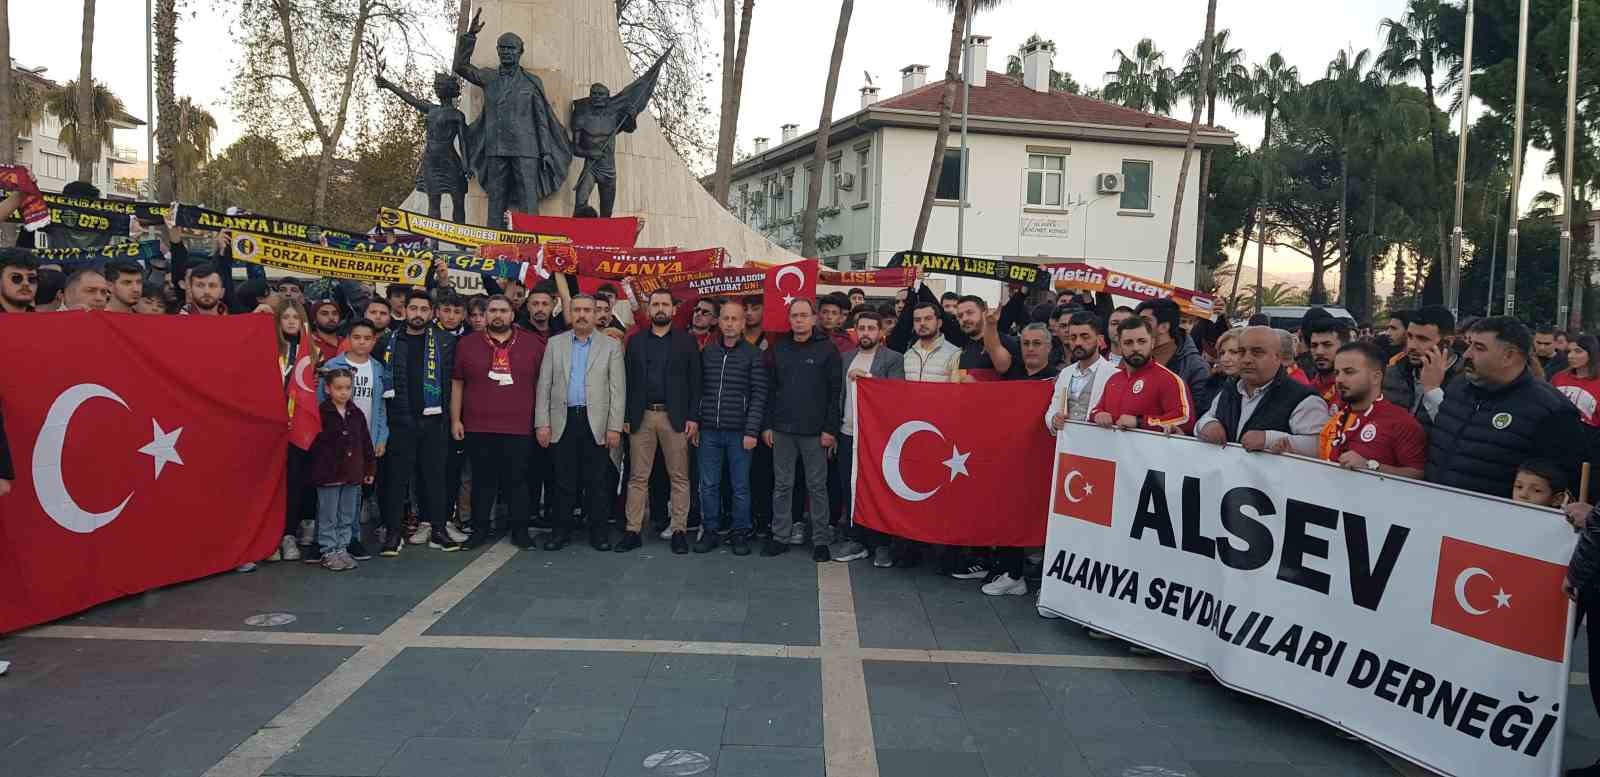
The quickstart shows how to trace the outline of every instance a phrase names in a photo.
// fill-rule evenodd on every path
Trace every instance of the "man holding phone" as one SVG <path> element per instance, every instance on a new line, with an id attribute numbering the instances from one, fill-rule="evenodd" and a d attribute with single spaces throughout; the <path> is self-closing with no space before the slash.
<path id="1" fill-rule="evenodd" d="M 1441 306 L 1424 306 L 1412 314 L 1406 328 L 1405 357 L 1388 368 L 1383 378 L 1382 395 L 1388 402 L 1405 408 L 1420 419 L 1423 411 L 1422 398 L 1428 389 L 1447 385 L 1460 372 L 1462 365 L 1460 358 L 1446 346 L 1445 339 L 1454 333 L 1455 319 L 1448 309 Z"/>

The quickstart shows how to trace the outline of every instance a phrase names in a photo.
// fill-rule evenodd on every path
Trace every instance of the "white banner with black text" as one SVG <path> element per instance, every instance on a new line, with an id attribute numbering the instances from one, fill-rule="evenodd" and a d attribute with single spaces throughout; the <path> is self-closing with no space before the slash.
<path id="1" fill-rule="evenodd" d="M 1567 693 L 1572 609 L 1561 588 L 1575 535 L 1556 511 L 1285 455 L 1248 452 L 1185 438 L 1074 423 L 1058 434 L 1040 607 L 1207 669 L 1228 687 L 1257 695 L 1344 729 L 1409 760 L 1448 775 L 1559 775 Z"/>

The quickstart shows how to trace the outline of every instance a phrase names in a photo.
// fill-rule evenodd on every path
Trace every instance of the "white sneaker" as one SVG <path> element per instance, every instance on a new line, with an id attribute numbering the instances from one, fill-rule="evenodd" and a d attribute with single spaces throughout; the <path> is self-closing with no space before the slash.
<path id="1" fill-rule="evenodd" d="M 983 585 L 980 590 L 985 594 L 992 596 L 1019 595 L 1025 595 L 1028 591 L 1025 580 L 1012 577 L 1008 574 L 1001 574 L 990 582 Z"/>
<path id="2" fill-rule="evenodd" d="M 458 528 L 456 524 L 452 523 L 446 523 L 446 535 L 453 541 L 459 543 L 467 541 L 470 537 L 470 534 Z"/>
<path id="3" fill-rule="evenodd" d="M 235 571 L 239 573 L 250 573 L 256 571 L 257 567 L 257 564 L 253 562 L 248 562 L 237 567 Z"/>
<path id="4" fill-rule="evenodd" d="M 408 543 L 414 545 L 426 545 L 431 537 L 431 524 L 425 523 L 420 523 L 417 528 L 408 539 Z"/>
<path id="5" fill-rule="evenodd" d="M 659 536 L 663 540 L 671 540 L 674 530 L 669 523 L 668 528 L 663 529 Z"/>
<path id="6" fill-rule="evenodd" d="M 282 560 L 282 555 L 281 548 L 275 548 L 271 555 L 264 559 L 265 562 L 278 562 Z"/>
<path id="7" fill-rule="evenodd" d="M 301 520 L 300 525 L 298 544 L 303 547 L 308 547 L 315 544 L 315 522 L 310 520 Z"/>
<path id="8" fill-rule="evenodd" d="M 301 550 L 294 537 L 289 536 L 285 536 L 280 543 L 279 554 L 284 561 L 296 561 L 302 558 Z"/>

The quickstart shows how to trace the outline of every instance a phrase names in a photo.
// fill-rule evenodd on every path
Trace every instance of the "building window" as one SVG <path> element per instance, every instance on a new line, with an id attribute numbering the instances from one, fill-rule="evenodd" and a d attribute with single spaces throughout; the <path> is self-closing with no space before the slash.
<path id="1" fill-rule="evenodd" d="M 868 150 L 857 150 L 857 168 L 856 179 L 854 183 L 857 196 L 857 202 L 864 203 L 869 202 L 868 195 L 870 176 L 870 155 Z"/>
<path id="2" fill-rule="evenodd" d="M 1120 210 L 1149 211 L 1151 207 L 1151 183 L 1152 163 L 1147 161 L 1123 160 L 1122 165 L 1124 189 L 1120 197 Z"/>
<path id="3" fill-rule="evenodd" d="M 750 222 L 749 203 L 749 188 L 747 183 L 739 187 L 738 194 L 738 208 L 737 212 L 740 220 L 747 224 Z"/>
<path id="4" fill-rule="evenodd" d="M 841 162 L 840 158 L 836 157 L 829 161 L 828 169 L 829 173 L 828 187 L 829 193 L 829 206 L 836 207 L 840 205 L 839 186 L 839 180 L 841 169 Z"/>
<path id="5" fill-rule="evenodd" d="M 942 162 L 942 166 L 936 193 L 936 199 L 955 201 L 960 200 L 962 156 L 962 149 L 946 149 Z"/>
<path id="6" fill-rule="evenodd" d="M 1063 203 L 1065 156 L 1038 154 L 1029 154 L 1027 176 L 1027 205 L 1043 207 L 1061 207 Z"/>
<path id="7" fill-rule="evenodd" d="M 41 152 L 41 172 L 43 176 L 63 179 L 67 177 L 66 173 L 67 157 L 46 152 Z"/>
<path id="8" fill-rule="evenodd" d="M 850 269 L 853 271 L 862 271 L 868 269 L 868 255 L 864 253 L 853 254 L 850 258 Z"/>
<path id="9" fill-rule="evenodd" d="M 783 209 L 785 217 L 792 218 L 795 211 L 795 174 L 792 170 L 786 172 L 783 185 L 784 191 L 784 198 Z"/>

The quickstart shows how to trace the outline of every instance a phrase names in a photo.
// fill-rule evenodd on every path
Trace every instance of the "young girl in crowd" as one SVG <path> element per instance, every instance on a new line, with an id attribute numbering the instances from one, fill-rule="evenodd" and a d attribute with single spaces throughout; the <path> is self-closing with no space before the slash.
<path id="1" fill-rule="evenodd" d="M 322 429 L 311 447 L 311 482 L 317 486 L 318 524 L 318 541 L 323 567 L 332 571 L 344 571 L 356 568 L 357 563 L 347 551 L 358 529 L 358 514 L 362 486 L 373 483 L 376 472 L 376 456 L 365 417 L 360 409 L 352 402 L 354 383 L 352 372 L 344 367 L 325 371 L 323 378 L 327 398 L 320 407 Z"/>
<path id="2" fill-rule="evenodd" d="M 278 548 L 267 561 L 293 561 L 301 559 L 300 545 L 311 545 L 311 521 L 305 521 L 307 481 L 308 453 L 292 445 L 288 445 L 286 476 L 287 483 L 284 536 Z M 291 423 L 294 417 L 294 400 L 289 390 L 292 372 L 300 357 L 301 347 L 314 348 L 304 334 L 307 319 L 304 308 L 295 300 L 283 298 L 278 303 L 274 311 L 275 316 L 279 363 L 283 384 L 287 416 Z M 306 535 L 303 543 L 297 541 L 299 534 Z"/>

